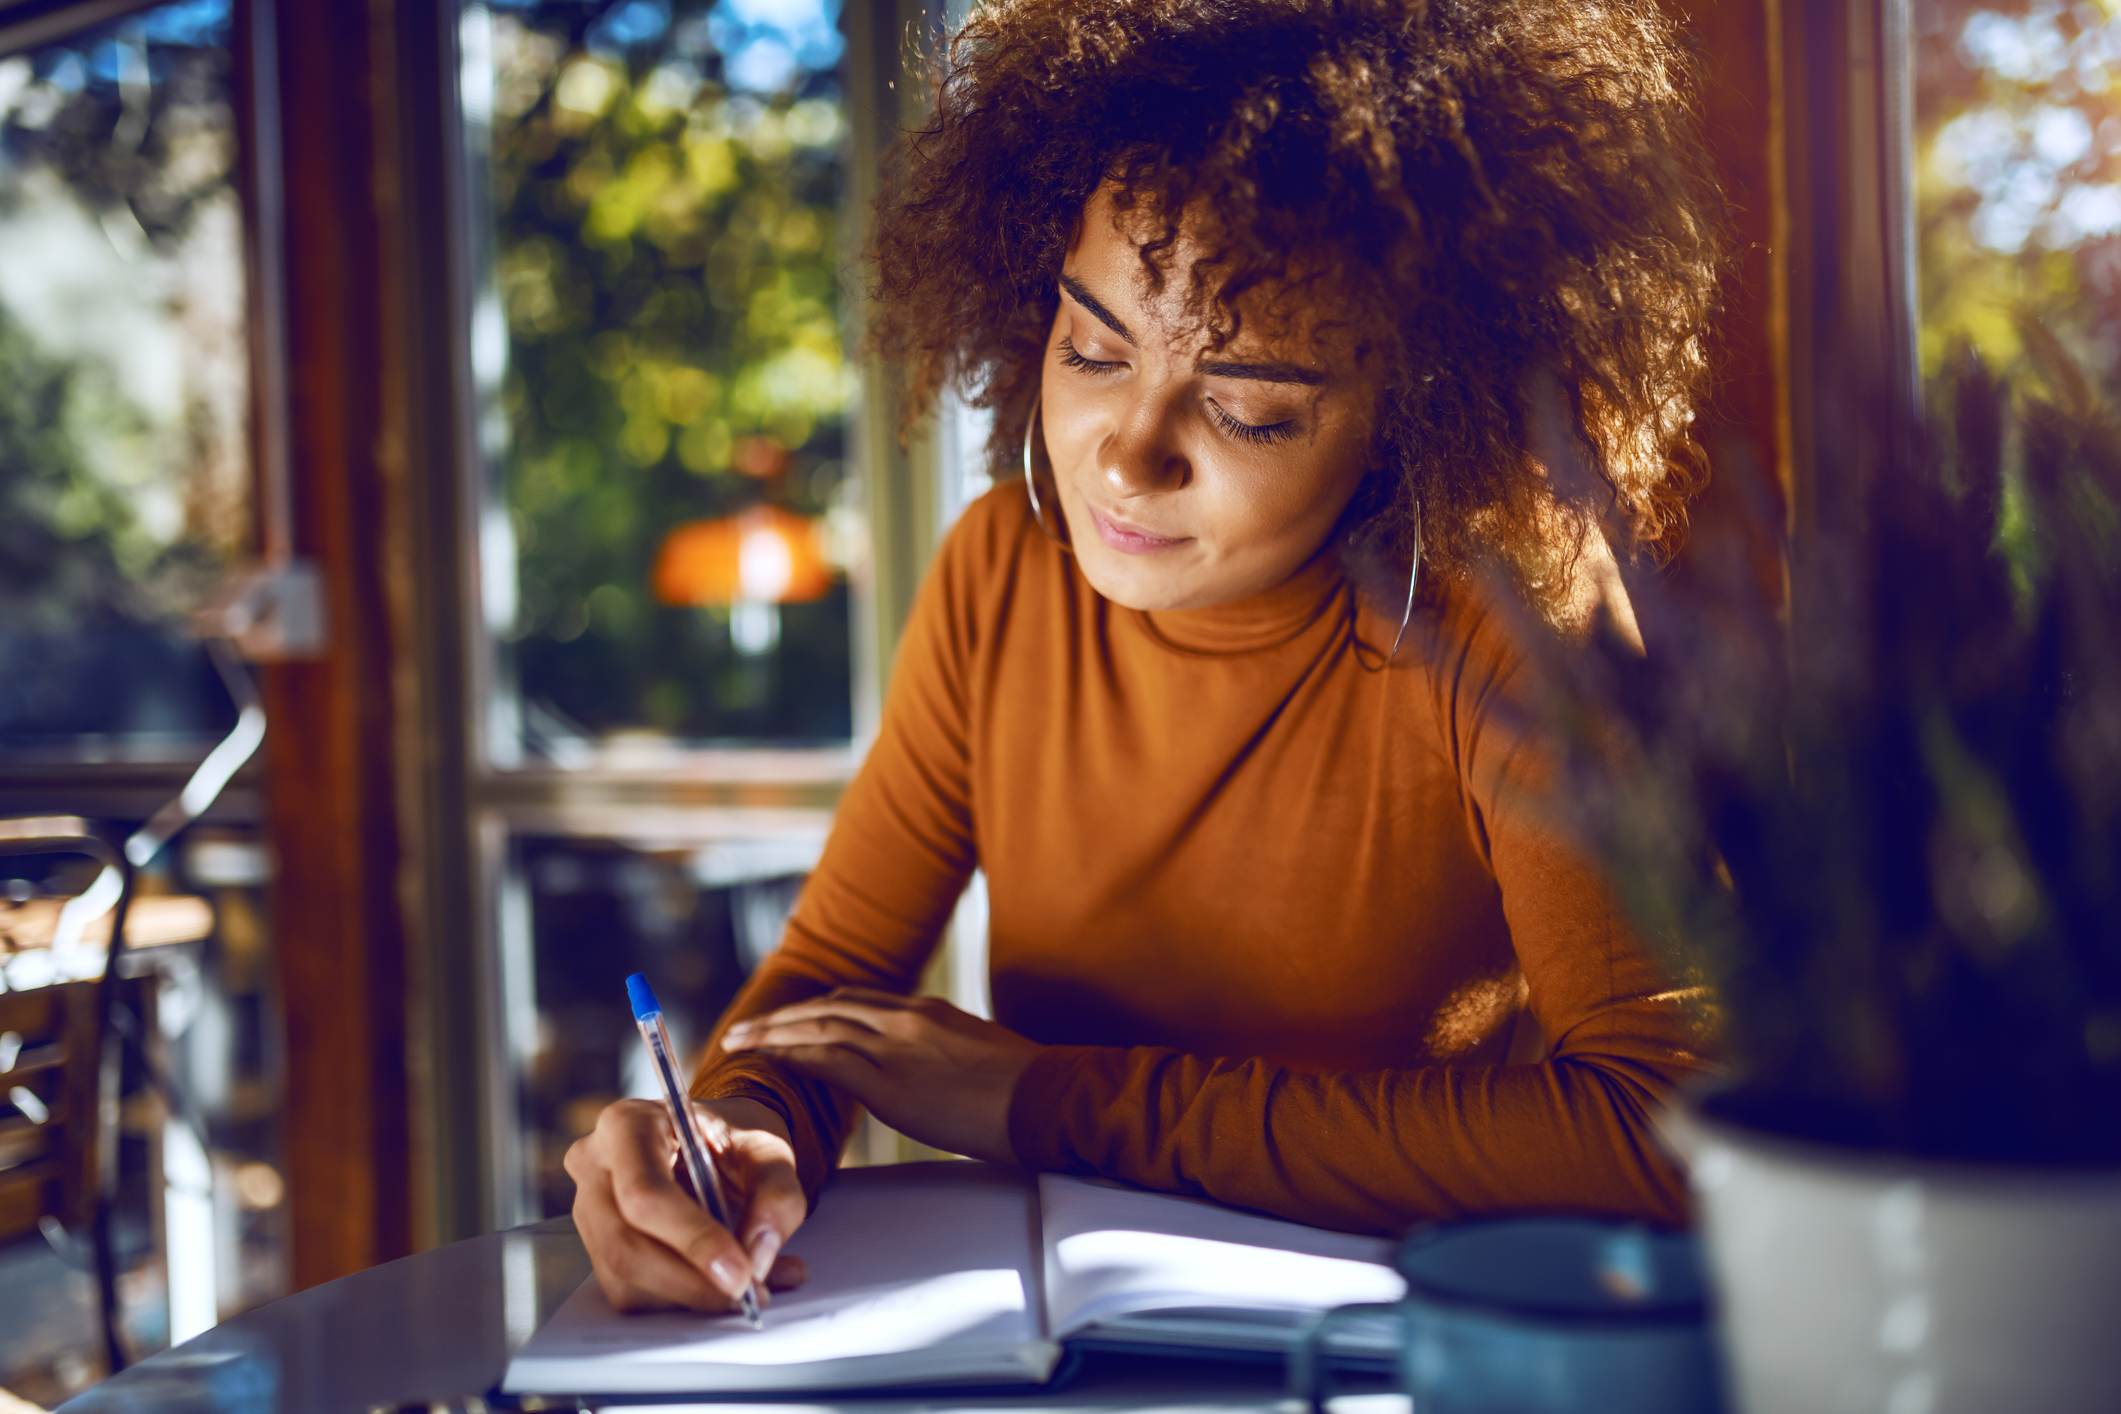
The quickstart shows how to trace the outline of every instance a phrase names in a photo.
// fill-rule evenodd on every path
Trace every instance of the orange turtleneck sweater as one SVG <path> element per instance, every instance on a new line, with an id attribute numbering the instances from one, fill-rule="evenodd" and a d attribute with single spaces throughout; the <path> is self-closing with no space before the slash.
<path id="1" fill-rule="evenodd" d="M 1395 1232 L 1422 1218 L 1534 1208 L 1678 1218 L 1684 1185 L 1653 1137 L 1650 1115 L 1677 1082 L 1706 1065 L 1692 1007 L 1643 952 L 1594 871 L 1540 815 L 1541 753 L 1506 709 L 1522 663 L 1499 624 L 1465 592 L 1425 597 L 1397 664 L 1374 671 L 1396 628 L 1362 607 L 1328 554 L 1267 594 L 1219 609 L 1147 614 L 1104 601 L 1032 520 L 1020 487 L 984 495 L 949 534 L 907 623 L 876 742 L 847 793 L 780 947 L 747 983 L 721 1025 L 845 984 L 911 991 L 973 868 L 985 870 L 991 899 L 990 974 L 995 1020 L 1042 1044 L 1009 1108 L 1010 1141 L 1026 1167 L 1087 1172 L 1345 1229 Z M 753 1096 L 787 1117 L 806 1190 L 815 1198 L 854 1118 L 846 1095 L 756 1055 L 720 1053 L 718 1028 L 692 1087 L 696 1097 Z"/>

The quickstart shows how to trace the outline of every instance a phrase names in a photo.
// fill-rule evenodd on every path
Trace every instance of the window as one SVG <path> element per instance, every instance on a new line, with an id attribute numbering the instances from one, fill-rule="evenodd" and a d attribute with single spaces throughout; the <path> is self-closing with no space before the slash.
<path id="1" fill-rule="evenodd" d="M 855 475 L 864 434 L 846 323 L 847 218 L 854 205 L 847 40 L 871 15 L 841 17 L 833 0 L 681 0 L 675 4 L 492 0 L 464 5 L 458 27 L 469 239 L 469 384 L 483 477 L 474 495 L 470 788 L 491 1009 L 485 1050 L 489 1210 L 498 1223 L 565 1210 L 571 1193 L 560 1158 L 608 1100 L 651 1091 L 623 1001 L 622 978 L 636 968 L 654 975 L 682 1044 L 695 1044 L 779 932 L 857 757 L 865 674 L 883 656 L 866 628 L 874 479 Z"/>
<path id="2" fill-rule="evenodd" d="M 484 169 L 490 237 L 475 317 L 474 363 L 494 484 L 482 528 L 482 607 L 495 658 L 488 747 L 495 764 L 659 758 L 686 744 L 842 745 L 854 735 L 850 578 L 864 554 L 864 523 L 846 467 L 854 373 L 842 351 L 840 207 L 845 170 L 836 9 L 819 0 L 676 5 L 543 2 L 471 7 L 464 21 L 467 134 Z"/>
<path id="3" fill-rule="evenodd" d="M 228 0 L 168 5 L 0 59 L 0 346 L 0 726 L 0 752 L 68 757 L 173 756 L 225 732 L 234 717 L 225 692 L 182 620 L 252 548 L 242 216 L 236 186 Z"/>
<path id="4" fill-rule="evenodd" d="M 1926 378 L 1935 379 L 1955 344 L 1968 344 L 2007 377 L 2029 377 L 2021 319 L 2037 320 L 2108 393 L 2121 389 L 2121 85 L 2121 8 L 2086 0 L 1919 0 L 1914 6 L 1914 213 L 1918 270 L 1919 364 Z"/>
<path id="5" fill-rule="evenodd" d="M 651 974 L 681 1053 L 691 1055 L 746 976 L 777 943 L 800 879 L 815 857 L 816 840 L 797 839 L 780 851 L 760 839 L 657 845 L 651 841 L 525 835 L 511 841 L 503 915 L 527 934 L 537 1007 L 527 1055 L 518 1071 L 519 1116 L 530 1145 L 528 1184 L 536 1211 L 549 1214 L 568 1212 L 574 1189 L 562 1166 L 567 1145 L 591 1127 L 603 1105 L 623 1094 L 659 1095 L 629 1009 L 613 1003 L 612 980 L 635 970 Z"/>
<path id="6" fill-rule="evenodd" d="M 0 441 L 0 816 L 68 814 L 121 834 L 177 793 L 200 757 L 237 719 L 230 690 L 190 623 L 235 572 L 255 559 L 262 530 L 252 456 L 251 319 L 233 0 L 185 0 L 74 28 L 51 6 L 34 34 L 0 25 Z M 256 771 L 139 878 L 121 1003 L 138 1023 L 123 1056 L 114 1225 L 122 1325 L 136 1350 L 153 1350 L 288 1289 L 288 1235 L 280 1152 L 278 1022 Z M 89 1376 L 80 1337 L 96 1325 L 85 1278 L 72 1270 L 87 1249 L 76 1234 L 0 1249 L 0 1287 L 30 1293 L 46 1318 L 0 1333 L 0 1384 L 62 1397 Z M 47 906 L 82 889 L 89 875 L 45 857 L 0 859 L 0 990 L 103 971 L 101 943 L 70 957 L 20 943 L 49 933 Z"/>

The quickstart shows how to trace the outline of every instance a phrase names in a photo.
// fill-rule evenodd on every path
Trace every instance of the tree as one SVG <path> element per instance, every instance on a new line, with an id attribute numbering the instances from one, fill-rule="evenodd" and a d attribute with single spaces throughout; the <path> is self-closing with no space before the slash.
<path id="1" fill-rule="evenodd" d="M 640 726 L 678 738 L 835 739 L 851 732 L 848 599 L 844 579 L 819 602 L 783 606 L 773 651 L 741 652 L 727 608 L 658 604 L 649 584 L 658 549 L 673 528 L 772 502 L 820 522 L 846 516 L 844 415 L 853 392 L 840 329 L 838 41 L 827 11 L 721 4 L 585 6 L 546 1 L 501 7 L 492 23 L 493 109 L 490 145 L 494 277 L 507 317 L 510 360 L 497 396 L 508 427 L 501 479 L 516 546 L 519 598 L 511 636 L 518 685 L 547 731 L 598 735 Z"/>
<path id="2" fill-rule="evenodd" d="M 230 716 L 225 694 L 177 620 L 248 546 L 241 310 L 207 308 L 218 296 L 187 281 L 215 269 L 231 287 L 241 267 L 230 178 L 234 157 L 226 3 L 188 3 L 100 28 L 0 62 L 0 218 L 17 278 L 0 282 L 0 665 L 0 740 L 15 748 L 64 746 L 86 735 L 190 739 L 219 735 Z M 157 403 L 141 395 L 149 383 L 177 391 Z M 91 307 L 70 298 L 85 286 L 101 296 Z M 151 350 L 185 348 L 158 364 Z"/>
<path id="3" fill-rule="evenodd" d="M 2110 390 L 2121 389 L 2121 145 L 2121 0 L 1917 0 L 1914 104 L 1921 359 L 1933 386 L 1951 350 L 1963 341 L 2009 378 L 2038 380 L 2019 333 L 2027 316 L 2053 333 L 2090 376 Z"/>

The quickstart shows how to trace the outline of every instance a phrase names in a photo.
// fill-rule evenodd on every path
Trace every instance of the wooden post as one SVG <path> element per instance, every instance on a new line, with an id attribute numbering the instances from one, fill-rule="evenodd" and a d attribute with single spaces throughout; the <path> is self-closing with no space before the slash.
<path id="1" fill-rule="evenodd" d="M 291 552 L 318 567 L 325 599 L 326 645 L 320 658 L 271 665 L 260 674 L 267 715 L 267 832 L 274 852 L 271 904 L 285 1036 L 284 1137 L 292 1231 L 292 1285 L 303 1288 L 409 1252 L 413 1235 L 411 1113 L 407 1061 L 407 915 L 397 888 L 402 858 L 393 681 L 398 655 L 384 575 L 392 523 L 379 463 L 390 436 L 386 312 L 398 274 L 386 263 L 376 192 L 389 179 L 377 35 L 383 2 L 316 4 L 251 0 L 242 30 L 261 67 L 246 136 L 263 159 L 250 206 L 277 219 L 253 230 L 253 298 L 284 340 L 285 362 L 259 379 L 259 388 L 285 387 L 285 408 L 260 404 L 261 466 L 285 449 L 281 511 Z"/>
<path id="2" fill-rule="evenodd" d="M 1665 7 L 1691 40 L 1699 62 L 1699 109 L 1703 131 L 1731 209 L 1734 258 L 1724 288 L 1724 304 L 1714 347 L 1716 389 L 1697 421 L 1696 434 L 1710 457 L 1711 482 L 1694 506 L 1697 546 L 1726 545 L 1729 541 L 1710 531 L 1730 531 L 1743 536 L 1761 593 L 1778 602 L 1783 598 L 1783 567 L 1773 545 L 1746 533 L 1753 499 L 1777 518 L 1788 501 L 1782 343 L 1784 280 L 1777 220 L 1786 200 L 1780 189 L 1780 116 L 1773 60 L 1778 0 L 1664 0 Z M 1689 572 L 1683 555 L 1678 572 Z"/>

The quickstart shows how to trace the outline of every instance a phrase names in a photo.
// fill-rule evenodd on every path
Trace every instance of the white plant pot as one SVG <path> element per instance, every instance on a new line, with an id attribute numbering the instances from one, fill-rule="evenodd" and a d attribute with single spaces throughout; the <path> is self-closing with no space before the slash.
<path id="1" fill-rule="evenodd" d="M 1721 1120 L 1696 1108 L 1669 1115 L 1669 1133 L 1689 1162 L 1734 1407 L 1743 1414 L 2117 1414 L 2121 1409 L 2121 1169 L 2090 1172 L 1928 1162 L 1792 1140 Z"/>

